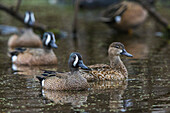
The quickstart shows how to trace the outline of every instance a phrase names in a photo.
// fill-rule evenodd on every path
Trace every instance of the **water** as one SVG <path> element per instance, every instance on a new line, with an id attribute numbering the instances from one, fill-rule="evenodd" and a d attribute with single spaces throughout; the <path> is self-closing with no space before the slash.
<path id="1" fill-rule="evenodd" d="M 63 39 L 58 39 L 57 42 L 59 49 L 54 50 L 59 61 L 57 67 L 45 66 L 47 67 L 24 67 L 20 66 L 16 68 L 23 71 L 21 72 L 16 72 L 12 70 L 12 65 L 10 59 L 7 55 L 7 43 L 9 36 L 0 36 L 0 112 L 14 112 L 18 113 L 23 112 L 108 112 L 125 112 L 129 113 L 134 112 L 134 113 L 149 112 L 158 113 L 156 112 L 165 113 L 170 111 L 170 63 L 170 46 L 167 40 L 161 37 L 156 37 L 154 33 L 159 30 L 151 18 L 132 35 L 118 34 L 114 34 L 106 25 L 94 20 L 97 18 L 91 17 L 86 19 L 87 16 L 92 15 L 91 11 L 87 12 L 81 13 L 79 23 L 79 32 L 77 41 L 72 38 L 71 39 L 70 28 L 72 21 L 67 18 L 62 21 L 61 16 L 56 23 L 61 29 L 66 30 L 69 34 L 67 38 Z M 70 53 L 74 51 L 78 51 L 82 54 L 84 62 L 87 65 L 99 63 L 109 63 L 107 55 L 108 45 L 114 41 L 119 41 L 123 43 L 129 53 L 133 54 L 133 58 L 122 57 L 123 60 L 129 72 L 129 77 L 127 81 L 106 81 L 90 82 L 91 88 L 87 91 L 46 91 L 42 90 L 40 85 L 35 76 L 40 74 L 43 69 L 47 69 L 61 71 L 68 71 L 67 61 Z M 63 24 L 66 19 L 69 24 L 59 25 Z M 52 25 L 54 23 L 47 21 Z M 46 21 L 45 17 L 42 21 Z M 52 17 L 54 15 L 48 14 Z"/>

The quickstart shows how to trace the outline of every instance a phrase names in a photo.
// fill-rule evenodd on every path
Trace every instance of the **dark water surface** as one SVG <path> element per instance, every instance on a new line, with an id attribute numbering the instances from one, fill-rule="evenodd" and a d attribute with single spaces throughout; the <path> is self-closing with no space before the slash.
<path id="1" fill-rule="evenodd" d="M 48 21 L 48 18 L 43 18 L 42 21 L 51 24 L 55 23 L 60 26 L 58 28 L 68 31 L 68 38 L 56 40 L 59 48 L 55 50 L 56 55 L 59 61 L 57 67 L 45 66 L 47 67 L 17 67 L 17 70 L 22 70 L 22 72 L 15 72 L 12 70 L 12 66 L 10 59 L 7 55 L 7 43 L 9 36 L 0 36 L 0 112 L 14 112 L 18 113 L 23 112 L 73 112 L 121 112 L 133 113 L 150 112 L 156 113 L 158 112 L 163 113 L 170 112 L 170 47 L 170 43 L 162 37 L 156 37 L 154 33 L 160 29 L 154 21 L 150 17 L 133 35 L 119 34 L 114 34 L 110 28 L 103 24 L 95 20 L 94 16 L 96 12 L 94 14 L 90 11 L 85 11 L 79 15 L 79 32 L 77 40 L 71 39 L 70 28 L 73 19 L 64 18 L 65 16 L 59 18 L 59 20 L 51 19 L 56 22 Z M 71 92 L 55 91 L 47 91 L 41 90 L 40 84 L 35 78 L 35 76 L 40 74 L 42 69 L 46 69 L 62 71 L 68 71 L 67 61 L 70 53 L 76 51 L 81 53 L 85 64 L 89 65 L 99 63 L 109 63 L 107 55 L 108 45 L 114 41 L 119 41 L 124 44 L 128 52 L 135 56 L 132 58 L 121 57 L 129 71 L 129 77 L 127 81 L 112 81 L 90 82 L 91 88 L 87 91 L 77 91 Z M 50 13 L 47 17 L 53 17 Z"/>

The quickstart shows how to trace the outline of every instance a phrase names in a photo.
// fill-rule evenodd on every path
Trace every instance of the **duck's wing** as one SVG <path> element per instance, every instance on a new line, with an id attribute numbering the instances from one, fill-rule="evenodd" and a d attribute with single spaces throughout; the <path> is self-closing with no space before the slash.
<path id="1" fill-rule="evenodd" d="M 126 11 L 128 7 L 127 3 L 121 2 L 123 3 L 120 3 L 116 5 L 114 4 L 110 6 L 102 13 L 102 18 L 100 19 L 104 22 L 109 22 L 114 21 L 116 16 L 122 16 L 125 11 Z"/>
<path id="2" fill-rule="evenodd" d="M 38 80 L 39 79 L 41 86 L 45 88 L 45 89 L 58 90 L 66 90 L 67 89 L 67 85 L 66 85 L 68 77 L 69 72 L 68 74 L 68 72 L 64 73 L 60 73 L 56 72 L 56 74 L 47 74 L 46 72 L 47 75 L 42 74 L 42 76 L 36 76 Z"/>
<path id="3" fill-rule="evenodd" d="M 9 52 L 9 53 L 11 56 L 16 55 L 17 56 L 22 53 L 23 54 L 27 53 L 32 55 L 36 55 L 39 54 L 40 55 L 44 52 L 43 49 L 39 48 L 25 48 L 21 47 L 23 48 L 16 48 L 10 51 Z"/>
<path id="4" fill-rule="evenodd" d="M 58 72 L 54 71 L 44 70 L 44 73 L 40 74 L 45 78 L 52 77 L 57 77 L 63 79 L 67 78 L 67 77 L 69 74 L 69 72 Z"/>
<path id="5" fill-rule="evenodd" d="M 17 48 L 13 49 L 10 49 L 8 53 L 8 56 L 12 58 L 13 60 L 13 57 L 17 56 L 21 53 L 23 53 L 28 49 L 26 48 Z"/>
<path id="6" fill-rule="evenodd" d="M 112 68 L 108 65 L 104 64 L 99 64 L 97 65 L 88 66 L 92 68 L 92 72 L 91 70 L 90 75 L 91 75 L 95 78 L 101 80 L 115 80 L 118 78 L 116 77 L 121 78 L 117 76 L 122 76 L 117 70 Z"/>
<path id="7" fill-rule="evenodd" d="M 96 65 L 91 65 L 87 67 L 91 68 L 91 71 L 88 71 L 80 70 L 80 74 L 81 73 L 83 77 L 87 79 L 87 81 L 93 81 L 98 79 L 97 74 L 96 76 L 97 72 L 101 72 L 99 71 L 104 70 L 110 69 L 110 66 L 106 64 L 94 64 Z"/>
<path id="8" fill-rule="evenodd" d="M 34 56 L 42 56 L 46 54 L 46 51 L 42 48 L 28 48 L 30 49 L 26 52 Z"/>
<path id="9" fill-rule="evenodd" d="M 101 68 L 109 68 L 110 66 L 106 64 L 96 64 L 94 65 L 90 65 L 89 67 L 93 70 L 95 70 Z"/>
<path id="10" fill-rule="evenodd" d="M 66 79 L 68 74 L 70 73 L 67 72 L 63 74 L 62 72 L 48 71 L 43 71 L 45 72 L 40 75 L 35 77 L 40 81 L 41 86 L 42 85 L 42 81 L 46 79 L 62 79 L 60 80 L 65 79 Z"/>

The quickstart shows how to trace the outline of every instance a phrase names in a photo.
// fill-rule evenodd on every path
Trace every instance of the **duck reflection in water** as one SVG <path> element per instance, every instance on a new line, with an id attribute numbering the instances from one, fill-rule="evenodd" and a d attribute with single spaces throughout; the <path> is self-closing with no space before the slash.
<path id="1" fill-rule="evenodd" d="M 125 99 L 123 98 L 124 96 L 122 95 L 126 95 L 126 90 L 128 85 L 128 81 L 127 80 L 124 80 L 120 81 L 104 81 L 90 82 L 90 86 L 92 87 L 90 91 L 93 93 L 91 94 L 99 94 L 95 96 L 97 96 L 97 98 L 93 98 L 93 101 L 103 101 L 101 102 L 105 101 L 105 104 L 107 104 L 109 109 L 111 109 L 109 110 L 115 112 L 122 111 L 126 111 L 127 107 L 129 107 L 133 105 L 129 99 Z M 98 105 L 101 107 L 99 108 L 95 108 L 98 109 L 102 109 L 102 106 Z M 107 106 L 103 106 L 104 107 L 103 109 Z"/>
<path id="2" fill-rule="evenodd" d="M 79 91 L 81 92 L 73 91 L 69 92 L 65 91 L 60 91 L 46 90 L 42 89 L 41 94 L 45 99 L 45 101 L 44 101 L 46 104 L 50 102 L 54 102 L 56 104 L 69 104 L 69 103 L 74 107 L 80 107 L 84 104 L 83 103 L 87 101 L 88 92 L 86 91 Z"/>
<path id="3" fill-rule="evenodd" d="M 109 81 L 98 81 L 96 82 L 90 82 L 90 86 L 93 87 L 87 91 L 58 91 L 41 89 L 41 96 L 45 97 L 44 98 L 44 102 L 45 104 L 49 104 L 51 103 L 64 105 L 65 104 L 70 104 L 74 107 L 88 106 L 88 108 L 91 108 L 95 106 L 92 104 L 88 104 L 90 103 L 88 101 L 92 101 L 90 102 L 91 103 L 99 101 L 103 101 L 103 98 L 107 104 L 108 103 L 109 106 L 107 107 L 112 111 L 126 111 L 126 108 L 132 105 L 131 101 L 127 99 L 128 100 L 123 100 L 123 98 L 122 97 L 127 87 L 128 83 L 128 81 L 121 81 L 117 82 Z M 102 108 L 102 106 L 99 106 L 95 108 L 98 109 Z M 92 94 L 98 94 L 101 96 L 96 95 L 95 96 Z M 92 100 L 89 98 L 93 98 Z M 99 107 L 101 108 L 98 108 Z"/>

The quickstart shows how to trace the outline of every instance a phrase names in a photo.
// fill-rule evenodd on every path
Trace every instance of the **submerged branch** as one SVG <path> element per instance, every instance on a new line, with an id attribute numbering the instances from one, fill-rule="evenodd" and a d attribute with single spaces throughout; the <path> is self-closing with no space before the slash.
<path id="1" fill-rule="evenodd" d="M 31 27 L 38 30 L 43 31 L 45 31 L 47 27 L 44 25 L 36 23 L 32 26 L 27 25 L 29 24 L 24 23 L 24 18 L 18 13 L 12 9 L 9 8 L 1 4 L 0 5 L 0 10 L 2 10 L 9 14 L 24 24 L 29 27 Z"/>

